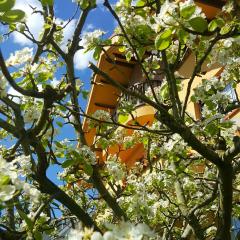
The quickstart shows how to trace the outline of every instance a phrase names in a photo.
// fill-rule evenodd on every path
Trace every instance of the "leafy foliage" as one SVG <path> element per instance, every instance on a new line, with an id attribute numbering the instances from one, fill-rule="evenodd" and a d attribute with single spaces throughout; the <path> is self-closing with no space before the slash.
<path id="1" fill-rule="evenodd" d="M 37 41 L 25 23 L 21 22 L 24 18 L 24 13 L 14 8 L 15 0 L 0 0 L 1 21 L 9 27 L 7 34 L 16 31 L 31 40 L 34 48 L 27 47 L 11 53 L 7 60 L 0 52 L 0 137 L 3 143 L 0 149 L 0 239 L 43 239 L 44 235 L 59 237 L 59 226 L 65 222 L 71 228 L 68 239 L 192 239 L 221 239 L 228 240 L 238 232 L 231 227 L 232 216 L 239 219 L 240 144 L 238 124 L 238 100 L 240 68 L 239 64 L 240 44 L 239 6 L 234 2 L 229 1 L 214 19 L 209 20 L 204 11 L 192 1 L 179 2 L 162 1 L 158 2 L 121 0 L 114 6 L 105 0 L 104 5 L 118 23 L 113 37 L 105 40 L 103 31 L 83 32 L 84 22 L 97 2 L 90 0 L 75 0 L 76 13 L 69 17 L 69 22 L 62 24 L 54 11 L 55 1 L 41 0 L 41 8 L 32 12 L 44 16 L 44 26 Z M 93 57 L 101 61 L 98 66 L 90 62 L 89 67 L 95 75 L 93 89 L 111 89 L 102 99 L 94 95 L 94 90 L 89 95 L 83 81 L 78 78 L 74 63 L 74 55 L 83 48 L 84 52 L 93 52 Z M 65 43 L 64 29 L 72 21 L 76 22 L 72 38 Z M 55 177 L 59 185 L 49 179 L 49 172 L 54 172 L 57 168 L 59 172 Z M 87 96 L 91 97 L 87 110 L 82 110 L 82 103 Z M 130 71 L 134 72 L 126 87 L 127 77 Z M 105 104 L 108 99 L 113 99 L 113 105 Z M 93 103 L 95 98 L 102 102 Z M 3 144 L 8 141 L 14 145 Z"/>
<path id="2" fill-rule="evenodd" d="M 0 3 L 0 21 L 8 23 L 13 23 L 22 21 L 25 15 L 25 13 L 21 10 L 17 9 L 13 9 L 13 8 L 15 4 L 15 0 L 1 0 Z"/>

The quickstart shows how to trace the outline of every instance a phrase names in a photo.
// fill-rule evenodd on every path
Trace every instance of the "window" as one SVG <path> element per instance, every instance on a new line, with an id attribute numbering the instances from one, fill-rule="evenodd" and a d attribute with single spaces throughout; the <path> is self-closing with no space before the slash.
<path id="1" fill-rule="evenodd" d="M 231 84 L 228 84 L 222 92 L 223 93 L 228 96 L 230 101 L 229 102 L 230 112 L 231 110 L 231 109 L 238 101 L 237 95 L 235 90 L 232 86 Z M 223 107 L 221 106 L 219 106 L 219 112 L 221 113 L 225 113 L 229 112 L 228 109 L 223 109 Z"/>
<path id="2" fill-rule="evenodd" d="M 231 84 L 228 84 L 222 92 L 229 96 L 229 99 L 231 99 L 231 102 L 237 102 L 238 100 L 237 95 L 235 90 L 232 86 Z"/>
<path id="3" fill-rule="evenodd" d="M 219 104 L 218 109 L 219 113 L 221 113 L 225 114 L 230 111 L 231 111 L 235 104 L 238 103 L 238 97 L 236 93 L 236 91 L 232 86 L 231 84 L 228 84 L 222 92 L 223 93 L 229 97 L 229 106 L 225 109 L 220 105 Z M 201 114 L 204 104 L 204 102 L 203 101 L 199 101 L 196 105 L 195 103 L 195 113 L 196 117 L 198 120 L 202 118 Z"/>
<path id="4" fill-rule="evenodd" d="M 232 229 L 231 236 L 231 240 L 239 240 L 240 238 L 240 219 L 235 217 L 233 217 L 232 220 Z"/>

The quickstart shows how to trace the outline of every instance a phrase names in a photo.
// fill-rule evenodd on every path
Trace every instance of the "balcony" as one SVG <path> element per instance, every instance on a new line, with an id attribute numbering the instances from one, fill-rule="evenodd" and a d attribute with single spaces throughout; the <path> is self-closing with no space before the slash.
<path id="1" fill-rule="evenodd" d="M 127 102 L 133 105 L 134 110 L 142 106 L 147 105 L 141 99 L 137 99 L 137 98 L 126 93 L 122 93 L 122 94 L 119 99 L 118 103 L 115 109 L 112 113 L 112 116 L 115 121 L 119 120 L 118 119 L 119 113 L 119 108 L 120 108 L 123 101 L 126 102 Z M 150 83 L 145 81 L 143 82 L 138 82 L 133 84 L 128 87 L 129 90 L 139 93 L 143 95 L 146 95 L 147 91 L 151 91 L 150 84 L 155 89 L 158 87 L 160 87 L 162 83 L 162 80 L 158 79 L 154 80 L 151 80 Z"/>
<path id="2" fill-rule="evenodd" d="M 145 93 L 151 89 L 150 84 L 154 89 L 161 86 L 162 82 L 161 80 L 152 80 L 149 82 L 141 82 L 135 83 L 128 88 L 129 90 L 145 95 L 147 94 Z M 129 102 L 133 104 L 135 108 L 140 106 L 146 103 L 143 102 L 143 101 L 125 93 L 124 92 L 119 102 L 121 105 L 121 101 L 125 101 Z"/>

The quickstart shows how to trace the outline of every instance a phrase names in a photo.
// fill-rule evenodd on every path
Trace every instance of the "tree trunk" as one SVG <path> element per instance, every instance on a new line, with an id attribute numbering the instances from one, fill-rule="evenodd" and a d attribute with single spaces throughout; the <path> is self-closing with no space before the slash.
<path id="1" fill-rule="evenodd" d="M 12 201 L 9 201 L 8 204 L 10 205 L 7 209 L 7 217 L 8 227 L 12 230 L 14 231 L 15 229 L 15 220 L 14 211 L 14 207 Z"/>
<path id="2" fill-rule="evenodd" d="M 232 210 L 233 190 L 232 191 L 233 177 L 233 170 L 231 164 L 224 164 L 224 167 L 219 168 L 219 178 L 220 184 L 219 182 L 220 202 L 220 206 L 219 219 L 217 233 L 215 240 L 231 240 L 231 228 Z"/>
<path id="3" fill-rule="evenodd" d="M 94 185 L 97 189 L 100 194 L 107 203 L 112 210 L 119 219 L 124 219 L 126 222 L 128 219 L 126 213 L 121 209 L 117 202 L 115 198 L 111 196 L 111 195 L 104 185 L 98 171 L 97 167 L 93 166 L 93 173 L 92 178 Z"/>

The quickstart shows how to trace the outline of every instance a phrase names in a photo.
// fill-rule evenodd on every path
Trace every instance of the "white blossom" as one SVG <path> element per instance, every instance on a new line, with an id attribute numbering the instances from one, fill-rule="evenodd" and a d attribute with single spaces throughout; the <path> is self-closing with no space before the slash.
<path id="1" fill-rule="evenodd" d="M 23 191 L 24 195 L 27 195 L 30 199 L 30 201 L 34 203 L 38 203 L 40 198 L 40 192 L 32 185 L 22 179 L 22 177 L 28 175 L 26 174 L 30 171 L 30 167 L 28 164 L 29 157 L 20 156 L 11 162 L 8 162 L 0 156 L 0 201 L 6 201 L 12 198 L 17 190 L 19 191 Z M 26 171 L 26 173 L 23 172 Z"/>
<path id="2" fill-rule="evenodd" d="M 84 145 L 79 149 L 79 153 L 86 162 L 92 165 L 95 165 L 97 163 L 96 160 L 96 156 L 94 152 L 86 145 Z"/>
<path id="3" fill-rule="evenodd" d="M 111 122 L 111 116 L 109 112 L 102 110 L 97 110 L 93 115 L 92 113 L 92 117 L 101 121 Z"/>
<path id="4" fill-rule="evenodd" d="M 106 224 L 106 226 L 109 230 L 102 235 L 100 232 L 95 232 L 91 229 L 86 228 L 82 229 L 71 229 L 70 234 L 69 232 L 67 240 L 82 240 L 86 239 L 97 240 L 140 240 L 144 239 L 148 239 L 155 236 L 154 232 L 145 224 L 143 223 L 134 224 L 129 222 L 121 222 L 120 224 L 116 225 L 110 224 Z"/>
<path id="5" fill-rule="evenodd" d="M 20 50 L 14 52 L 16 53 L 11 53 L 9 58 L 6 61 L 6 65 L 9 66 L 16 66 L 21 65 L 27 62 L 30 62 L 32 58 L 33 54 L 33 48 L 30 48 L 26 47 Z"/>
<path id="6" fill-rule="evenodd" d="M 35 105 L 32 106 L 28 108 L 24 111 L 24 120 L 26 123 L 30 123 L 39 119 L 41 113 L 37 106 L 33 106 Z"/>
<path id="7" fill-rule="evenodd" d="M 116 181 L 121 181 L 125 177 L 125 173 L 124 169 L 123 164 L 122 164 L 117 160 L 118 159 L 112 156 L 110 156 L 108 160 L 106 162 L 106 166 L 109 173 Z"/>
<path id="8" fill-rule="evenodd" d="M 29 156 L 22 155 L 18 157 L 13 160 L 13 163 L 16 163 L 20 165 L 20 167 L 18 167 L 18 171 L 17 169 L 19 175 L 23 176 L 27 176 L 27 175 L 31 174 L 32 170 L 31 169 L 32 166 L 31 161 L 31 157 Z"/>
<path id="9" fill-rule="evenodd" d="M 7 93 L 6 89 L 8 85 L 7 81 L 5 77 L 1 76 L 0 79 L 0 97 L 4 97 L 8 94 Z"/>
<path id="10" fill-rule="evenodd" d="M 80 44 L 81 45 L 86 49 L 91 48 L 91 46 L 93 46 L 98 42 L 100 37 L 105 34 L 105 32 L 99 29 L 97 29 L 92 32 L 86 32 L 83 36 L 81 41 Z"/>
<path id="11" fill-rule="evenodd" d="M 180 10 L 181 10 L 187 7 L 191 6 L 195 6 L 195 10 L 193 14 L 191 15 L 190 19 L 193 18 L 198 17 L 200 16 L 204 18 L 206 17 L 204 13 L 203 13 L 201 8 L 196 5 L 193 0 L 187 0 L 183 2 L 180 2 Z"/>
<path id="12" fill-rule="evenodd" d="M 13 196 L 16 190 L 15 186 L 11 185 L 0 185 L 0 201 L 6 201 L 10 200 Z"/>
<path id="13" fill-rule="evenodd" d="M 224 47 L 229 48 L 232 46 L 232 40 L 230 39 L 225 39 L 223 42 Z"/>
<path id="14" fill-rule="evenodd" d="M 169 25 L 173 25 L 177 24 L 176 20 L 174 19 L 174 15 L 176 15 L 177 4 L 168 1 L 168 0 L 166 1 L 165 1 L 161 7 L 160 13 L 155 17 L 155 20 L 158 25 L 161 26 L 165 27 L 169 27 Z M 155 26 L 155 30 L 159 30 L 156 28 Z"/>

